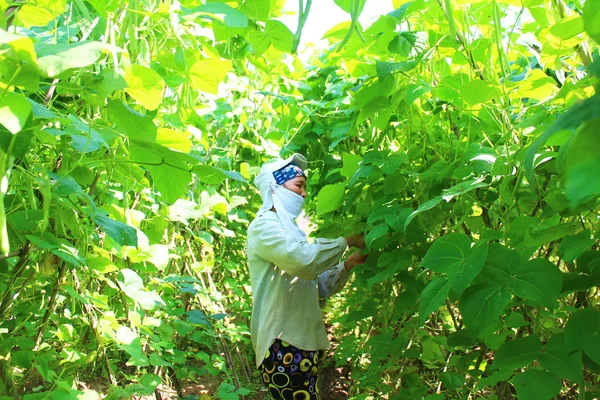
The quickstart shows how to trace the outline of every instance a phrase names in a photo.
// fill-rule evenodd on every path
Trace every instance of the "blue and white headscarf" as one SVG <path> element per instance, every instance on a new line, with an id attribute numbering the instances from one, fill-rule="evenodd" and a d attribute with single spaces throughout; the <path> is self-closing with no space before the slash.
<path id="1" fill-rule="evenodd" d="M 268 163 L 263 166 L 260 172 L 254 181 L 255 185 L 260 189 L 263 205 L 257 213 L 257 217 L 263 215 L 274 207 L 282 223 L 288 232 L 295 238 L 299 240 L 306 240 L 306 235 L 298 226 L 295 221 L 301 213 L 304 200 L 302 196 L 284 187 L 284 183 L 298 176 L 306 176 L 303 170 L 299 167 L 293 164 L 289 164 L 280 169 L 273 170 L 278 167 L 277 163 Z"/>

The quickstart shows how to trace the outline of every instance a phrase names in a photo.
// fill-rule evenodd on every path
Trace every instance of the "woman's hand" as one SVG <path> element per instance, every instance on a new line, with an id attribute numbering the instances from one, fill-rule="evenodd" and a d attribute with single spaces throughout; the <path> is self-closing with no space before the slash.
<path id="1" fill-rule="evenodd" d="M 365 263 L 368 257 L 368 255 L 366 254 L 362 254 L 361 255 L 359 251 L 356 251 L 347 258 L 344 262 L 345 270 L 350 271 L 355 267 L 357 266 Z"/>
<path id="2" fill-rule="evenodd" d="M 346 241 L 349 247 L 365 248 L 365 240 L 364 235 L 365 234 L 362 233 L 354 235 L 345 238 Z"/>

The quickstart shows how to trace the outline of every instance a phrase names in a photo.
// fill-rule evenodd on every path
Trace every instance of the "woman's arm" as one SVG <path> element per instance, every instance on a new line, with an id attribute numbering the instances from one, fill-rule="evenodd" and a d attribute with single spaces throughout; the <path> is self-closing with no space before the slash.
<path id="1" fill-rule="evenodd" d="M 349 271 L 355 267 L 366 262 L 368 256 L 360 254 L 360 252 L 355 252 L 343 262 L 319 275 L 317 279 L 317 282 L 319 290 L 319 296 L 322 298 L 326 298 L 333 295 L 341 290 L 347 282 L 350 275 Z"/>
<path id="2" fill-rule="evenodd" d="M 309 243 L 305 240 L 294 239 L 278 220 L 264 219 L 250 229 L 248 237 L 248 245 L 258 256 L 274 264 L 289 274 L 307 280 L 314 280 L 323 272 L 335 265 L 347 248 L 347 241 L 342 237 L 335 239 L 316 239 L 314 243 Z"/>

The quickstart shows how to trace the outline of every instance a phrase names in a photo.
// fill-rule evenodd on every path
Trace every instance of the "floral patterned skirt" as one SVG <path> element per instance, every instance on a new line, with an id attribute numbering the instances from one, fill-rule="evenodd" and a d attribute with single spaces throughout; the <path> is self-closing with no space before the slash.
<path id="1" fill-rule="evenodd" d="M 323 356 L 324 351 L 307 351 L 299 349 L 284 341 L 277 339 L 269 349 L 262 363 L 259 367 L 264 384 L 266 385 L 273 399 L 278 400 L 320 400 L 320 396 L 318 390 L 319 361 Z"/>

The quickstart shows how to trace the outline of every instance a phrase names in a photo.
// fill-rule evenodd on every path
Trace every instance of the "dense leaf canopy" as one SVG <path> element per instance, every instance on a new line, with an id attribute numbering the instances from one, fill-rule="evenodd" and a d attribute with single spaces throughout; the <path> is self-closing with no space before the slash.
<path id="1" fill-rule="evenodd" d="M 248 330 L 252 298 L 244 251 L 246 229 L 262 201 L 251 183 L 263 161 L 300 151 L 309 158 L 309 197 L 306 203 L 313 238 L 365 233 L 369 262 L 357 268 L 347 288 L 323 306 L 338 349 L 328 362 L 352 369 L 352 399 L 444 399 L 480 397 L 502 399 L 598 398 L 600 391 L 600 318 L 598 285 L 600 281 L 600 135 L 599 58 L 600 2 L 593 0 L 390 0 L 394 10 L 366 24 L 359 19 L 364 8 L 381 0 L 333 0 L 348 21 L 329 28 L 323 46 L 312 53 L 301 38 L 313 2 L 300 0 L 297 28 L 284 24 L 284 0 L 26 0 L 0 0 L 0 339 L 0 397 L 32 399 L 148 396 L 170 388 L 181 396 L 187 384 L 215 376 L 214 398 L 229 399 L 260 395 Z"/>

